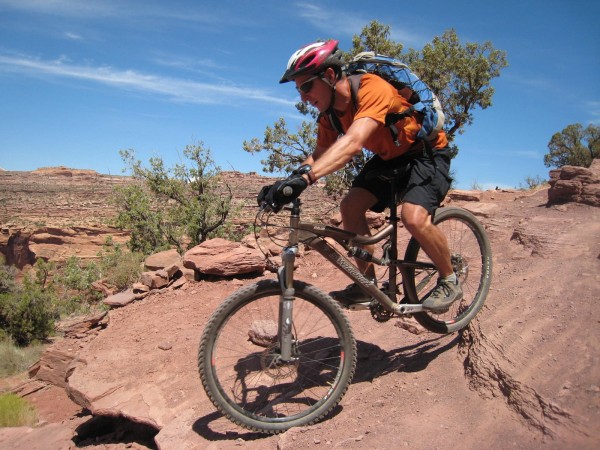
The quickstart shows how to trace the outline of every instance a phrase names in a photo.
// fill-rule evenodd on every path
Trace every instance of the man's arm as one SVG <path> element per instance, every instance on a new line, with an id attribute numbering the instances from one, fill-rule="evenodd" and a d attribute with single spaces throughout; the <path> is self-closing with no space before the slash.
<path id="1" fill-rule="evenodd" d="M 317 148 L 313 154 L 304 162 L 311 165 L 313 174 L 316 179 L 320 178 L 336 171 L 345 166 L 353 157 L 361 152 L 369 136 L 381 126 L 378 122 L 370 118 L 365 117 L 354 121 L 345 134 L 327 149 Z"/>

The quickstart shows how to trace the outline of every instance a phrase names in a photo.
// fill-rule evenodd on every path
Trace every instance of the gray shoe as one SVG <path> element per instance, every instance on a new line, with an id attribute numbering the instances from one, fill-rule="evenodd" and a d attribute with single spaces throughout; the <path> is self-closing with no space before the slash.
<path id="1" fill-rule="evenodd" d="M 463 293 L 458 278 L 456 283 L 440 278 L 439 278 L 436 286 L 428 295 L 422 303 L 424 309 L 439 313 L 446 312 L 454 302 L 462 299 Z"/>
<path id="2" fill-rule="evenodd" d="M 336 300 L 342 303 L 347 304 L 354 304 L 361 303 L 370 302 L 374 299 L 372 297 L 364 293 L 356 283 L 350 283 L 345 289 L 338 291 L 333 291 L 329 294 Z"/>

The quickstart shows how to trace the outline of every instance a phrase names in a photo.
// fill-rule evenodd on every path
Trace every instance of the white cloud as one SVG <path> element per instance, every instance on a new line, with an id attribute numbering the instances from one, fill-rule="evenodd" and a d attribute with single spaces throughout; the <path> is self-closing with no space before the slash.
<path id="1" fill-rule="evenodd" d="M 586 105 L 586 110 L 588 110 L 591 116 L 590 123 L 596 125 L 600 125 L 600 101 L 587 101 L 585 107 Z"/>
<path id="2" fill-rule="evenodd" d="M 517 157 L 536 160 L 540 160 L 543 156 L 541 155 L 539 151 L 531 150 L 513 150 L 511 151 L 507 151 L 506 154 L 510 156 L 511 155 L 517 156 Z"/>
<path id="3" fill-rule="evenodd" d="M 338 38 L 357 35 L 361 32 L 363 28 L 373 20 L 373 17 L 361 16 L 352 11 L 347 8 L 342 7 L 338 9 L 321 7 L 321 5 L 306 2 L 302 2 L 295 5 L 299 10 L 298 15 L 306 20 L 314 26 L 322 30 L 326 34 L 322 37 L 329 37 Z M 403 44 L 408 48 L 409 46 L 420 48 L 427 40 L 424 36 L 414 30 L 408 30 L 403 23 L 395 24 L 391 15 L 390 17 L 383 20 L 377 20 L 382 24 L 390 26 L 390 39 Z"/>
<path id="4" fill-rule="evenodd" d="M 109 1 L 102 2 L 92 1 L 66 0 L 0 0 L 0 7 L 40 14 L 47 14 L 74 17 L 94 17 L 116 15 L 118 8 Z"/>
<path id="5" fill-rule="evenodd" d="M 202 12 L 197 12 L 195 7 L 191 12 L 188 7 L 179 8 L 175 5 L 148 2 L 144 0 L 131 0 L 127 1 L 111 0 L 96 1 L 84 0 L 0 0 L 0 7 L 35 14 L 40 14 L 81 19 L 104 19 L 108 18 L 124 20 L 133 19 L 137 22 L 141 19 L 159 19 L 162 23 L 166 20 L 173 20 L 193 23 L 212 24 L 226 22 L 239 22 L 243 20 L 229 15 L 218 16 L 209 12 L 207 8 L 200 8 Z"/>
<path id="6" fill-rule="evenodd" d="M 64 35 L 67 38 L 73 40 L 79 40 L 83 39 L 83 37 L 75 33 L 69 32 L 65 32 Z"/>
<path id="7" fill-rule="evenodd" d="M 288 106 L 295 104 L 291 101 L 273 96 L 262 90 L 250 87 L 244 87 L 223 83 L 216 84 L 206 83 L 142 73 L 134 70 L 120 70 L 107 66 L 96 66 L 68 64 L 64 57 L 53 61 L 46 61 L 25 57 L 0 55 L 0 70 L 15 72 L 38 77 L 43 76 L 69 78 L 98 83 L 124 89 L 129 89 L 164 96 L 173 101 L 201 104 L 235 104 L 245 101 L 255 101 Z"/>

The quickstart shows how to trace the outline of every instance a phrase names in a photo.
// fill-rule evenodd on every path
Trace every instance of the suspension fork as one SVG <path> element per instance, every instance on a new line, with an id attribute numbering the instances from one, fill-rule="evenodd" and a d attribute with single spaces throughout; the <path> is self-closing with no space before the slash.
<path id="1" fill-rule="evenodd" d="M 280 360 L 283 362 L 289 362 L 293 360 L 292 354 L 293 336 L 293 306 L 295 297 L 294 280 L 294 267 L 296 256 L 298 253 L 298 228 L 300 208 L 300 203 L 296 199 L 293 203 L 290 221 L 290 232 L 288 242 L 289 245 L 283 249 L 282 255 L 282 265 L 278 270 L 278 277 L 281 288 L 281 292 L 279 305 L 278 330 L 280 353 Z"/>

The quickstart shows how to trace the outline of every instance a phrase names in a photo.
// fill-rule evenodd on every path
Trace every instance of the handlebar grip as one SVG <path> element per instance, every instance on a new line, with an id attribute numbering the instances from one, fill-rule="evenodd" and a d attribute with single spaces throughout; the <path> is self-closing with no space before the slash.
<path id="1" fill-rule="evenodd" d="M 293 193 L 293 189 L 289 186 L 285 186 L 282 191 L 283 195 L 287 197 L 291 196 Z"/>

